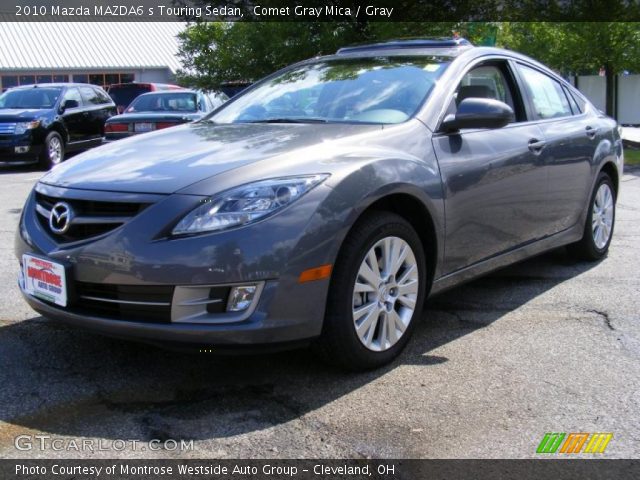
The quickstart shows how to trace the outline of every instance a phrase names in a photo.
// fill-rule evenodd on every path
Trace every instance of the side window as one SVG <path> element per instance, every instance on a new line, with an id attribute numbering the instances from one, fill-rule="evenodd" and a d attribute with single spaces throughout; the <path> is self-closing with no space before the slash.
<path id="1" fill-rule="evenodd" d="M 77 88 L 68 88 L 65 92 L 62 102 L 66 101 L 67 100 L 74 100 L 78 102 L 78 106 L 82 106 L 83 102 L 79 91 Z"/>
<path id="2" fill-rule="evenodd" d="M 514 88 L 514 84 L 506 64 L 495 62 L 491 64 L 486 64 L 474 67 L 464 75 L 454 94 L 454 97 L 448 109 L 448 113 L 455 113 L 458 105 L 466 98 L 486 98 L 498 100 L 510 106 L 515 113 L 517 122 L 526 120 L 526 115 L 519 96 L 517 92 Z"/>
<path id="3" fill-rule="evenodd" d="M 81 87 L 80 90 L 83 98 L 86 105 L 101 105 L 105 103 L 108 103 L 108 99 L 98 90 L 90 87 Z"/>
<path id="4" fill-rule="evenodd" d="M 575 101 L 578 107 L 580 112 L 584 112 L 586 108 L 586 102 L 584 98 L 576 92 L 569 92 L 570 94 L 569 96 Z"/>
<path id="5" fill-rule="evenodd" d="M 501 101 L 514 108 L 513 97 L 504 75 L 498 67 L 494 66 L 480 66 L 469 71 L 463 78 L 456 92 L 456 104 L 458 104 L 465 98 L 474 97 L 489 98 Z"/>
<path id="6" fill-rule="evenodd" d="M 582 113 L 580 108 L 574 98 L 568 90 L 569 89 L 563 88 L 564 92 L 569 101 L 573 115 L 579 115 Z"/>
<path id="7" fill-rule="evenodd" d="M 532 101 L 535 115 L 540 119 L 559 118 L 572 115 L 571 107 L 560 83 L 545 74 L 524 65 L 518 64 L 518 69 Z"/>
<path id="8" fill-rule="evenodd" d="M 98 88 L 94 89 L 94 92 L 101 105 L 103 104 L 107 104 L 111 103 L 111 98 L 103 91 L 105 90 L 97 89 Z"/>

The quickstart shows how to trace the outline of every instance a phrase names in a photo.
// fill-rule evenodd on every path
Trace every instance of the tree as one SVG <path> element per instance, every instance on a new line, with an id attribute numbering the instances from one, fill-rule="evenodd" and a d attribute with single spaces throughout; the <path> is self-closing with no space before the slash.
<path id="1" fill-rule="evenodd" d="M 502 46 L 530 55 L 565 75 L 585 73 L 594 73 L 604 68 L 606 80 L 606 113 L 611 116 L 615 116 L 615 76 L 627 70 L 640 70 L 640 23 L 632 22 L 570 22 L 558 23 L 536 22 L 534 23 L 506 23 L 502 25 L 498 37 L 498 43 Z"/>
<path id="2" fill-rule="evenodd" d="M 179 73 L 179 80 L 184 84 L 205 89 L 215 89 L 225 82 L 234 81 L 254 81 L 292 63 L 315 56 L 333 53 L 343 46 L 367 42 L 374 42 L 397 38 L 416 37 L 450 37 L 457 32 L 473 41 L 483 43 L 492 33 L 495 37 L 496 24 L 479 22 L 474 23 L 448 22 L 374 22 L 338 21 L 334 22 L 278 22 L 192 23 L 180 36 L 180 55 L 184 68 Z"/>

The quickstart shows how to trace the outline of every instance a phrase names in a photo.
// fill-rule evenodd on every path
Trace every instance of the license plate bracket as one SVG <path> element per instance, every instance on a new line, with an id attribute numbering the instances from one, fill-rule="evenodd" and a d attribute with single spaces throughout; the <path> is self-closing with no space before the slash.
<path id="1" fill-rule="evenodd" d="M 134 123 L 134 130 L 137 132 L 148 132 L 153 130 L 153 123 L 149 122 L 138 122 Z"/>
<path id="2" fill-rule="evenodd" d="M 21 285 L 25 293 L 60 306 L 67 307 L 69 299 L 68 279 L 69 267 L 62 263 L 48 258 L 28 254 L 24 254 L 22 260 Z"/>

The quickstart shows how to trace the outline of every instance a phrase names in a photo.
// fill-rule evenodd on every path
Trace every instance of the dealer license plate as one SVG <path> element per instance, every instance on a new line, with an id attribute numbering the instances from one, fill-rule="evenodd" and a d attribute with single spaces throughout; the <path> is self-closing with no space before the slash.
<path id="1" fill-rule="evenodd" d="M 67 290 L 65 268 L 62 264 L 49 260 L 25 254 L 22 259 L 22 270 L 20 280 L 23 288 L 26 293 L 64 307 L 67 306 Z"/>
<path id="2" fill-rule="evenodd" d="M 134 124 L 134 128 L 136 132 L 147 132 L 153 130 L 153 123 L 147 122 L 139 122 L 141 123 L 136 123 Z"/>

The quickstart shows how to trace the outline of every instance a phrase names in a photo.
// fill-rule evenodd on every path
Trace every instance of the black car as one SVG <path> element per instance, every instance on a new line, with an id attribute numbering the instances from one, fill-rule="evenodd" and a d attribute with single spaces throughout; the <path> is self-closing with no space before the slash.
<path id="1" fill-rule="evenodd" d="M 62 84 L 43 84 L 17 87 L 8 90 L 0 96 L 0 164 L 22 165 L 40 162 L 43 167 L 50 168 L 63 161 L 67 152 L 82 150 L 101 144 L 104 124 L 107 119 L 116 113 L 115 104 L 102 88 L 87 84 L 60 83 Z"/>
<path id="2" fill-rule="evenodd" d="M 143 94 L 136 98 L 122 114 L 109 118 L 105 125 L 105 141 L 116 140 L 138 134 L 170 127 L 197 120 L 216 109 L 225 102 L 228 98 L 223 92 L 217 92 L 208 94 L 192 90 L 180 90 L 156 92 Z"/>

